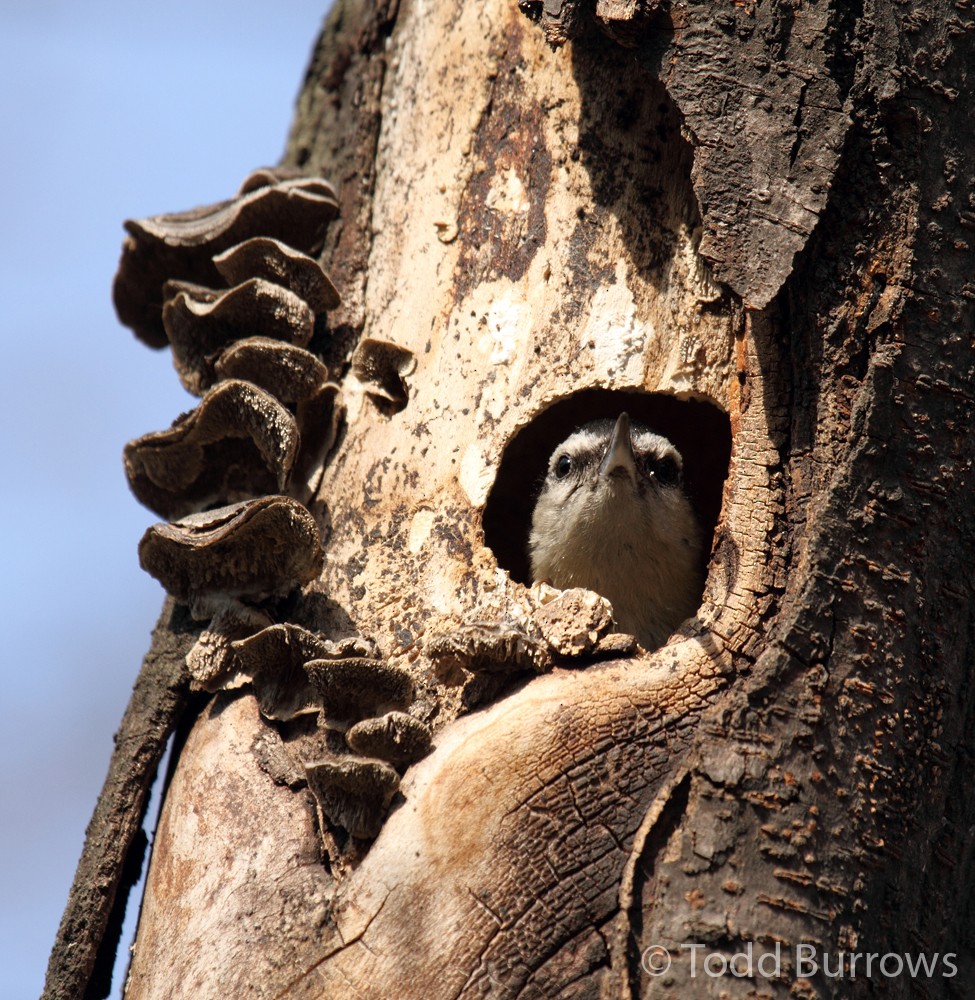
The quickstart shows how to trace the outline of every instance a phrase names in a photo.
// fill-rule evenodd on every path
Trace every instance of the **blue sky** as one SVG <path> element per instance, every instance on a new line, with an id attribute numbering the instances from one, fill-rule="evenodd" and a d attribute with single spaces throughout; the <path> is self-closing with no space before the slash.
<path id="1" fill-rule="evenodd" d="M 0 738 L 0 961 L 5 999 L 18 1000 L 39 995 L 49 952 L 120 720 L 163 599 L 161 588 L 138 568 L 136 546 L 146 526 L 157 519 L 130 497 L 122 470 L 121 449 L 127 440 L 164 427 L 195 402 L 180 388 L 167 354 L 143 347 L 115 318 L 109 294 L 123 236 L 122 219 L 187 208 L 231 195 L 250 168 L 276 162 L 282 154 L 294 103 L 328 0 L 289 0 L 272 6 L 247 0 L 169 0 L 164 6 L 100 0 L 84 4 L 53 0 L 4 0 L 0 13 L 0 119 L 4 134 L 0 173 L 0 215 L 5 241 L 0 279 L 1 388 L 5 414 L 0 481 L 0 588 L 6 621 L 0 644 L 4 710 Z"/>

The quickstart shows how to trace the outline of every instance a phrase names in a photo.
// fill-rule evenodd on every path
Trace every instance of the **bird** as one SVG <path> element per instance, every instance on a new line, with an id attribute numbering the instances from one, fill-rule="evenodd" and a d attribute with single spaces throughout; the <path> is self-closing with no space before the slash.
<path id="1" fill-rule="evenodd" d="M 702 530 L 683 487 L 683 460 L 671 442 L 621 411 L 616 420 L 602 419 L 583 424 L 553 451 L 532 515 L 528 546 L 533 581 L 544 581 L 561 590 L 579 587 L 598 593 L 610 601 L 620 631 L 633 635 L 646 650 L 660 647 L 679 624 L 696 612 L 702 592 Z"/>

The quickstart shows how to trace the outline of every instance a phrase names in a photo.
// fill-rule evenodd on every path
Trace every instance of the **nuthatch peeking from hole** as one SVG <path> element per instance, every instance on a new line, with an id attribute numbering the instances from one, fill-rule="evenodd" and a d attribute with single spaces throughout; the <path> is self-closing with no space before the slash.
<path id="1" fill-rule="evenodd" d="M 560 589 L 580 587 L 594 591 L 611 601 L 619 630 L 633 634 L 646 649 L 658 648 L 681 622 L 696 611 L 701 595 L 701 531 L 691 505 L 682 489 L 682 458 L 671 442 L 621 413 L 617 420 L 594 420 L 573 433 L 555 450 L 549 462 L 547 475 L 533 512 L 529 550 L 533 580 L 545 580 Z"/>

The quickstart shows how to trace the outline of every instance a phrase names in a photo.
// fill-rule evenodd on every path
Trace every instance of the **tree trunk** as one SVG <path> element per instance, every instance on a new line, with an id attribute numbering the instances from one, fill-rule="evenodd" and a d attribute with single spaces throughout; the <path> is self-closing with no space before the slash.
<path id="1" fill-rule="evenodd" d="M 286 162 L 335 182 L 340 210 L 321 255 L 344 301 L 311 341 L 335 380 L 344 418 L 321 471 L 287 487 L 310 509 L 323 536 L 324 569 L 295 596 L 264 607 L 265 620 L 300 626 L 290 640 L 360 643 L 298 656 L 319 693 L 337 683 L 332 660 L 352 656 L 368 693 L 343 713 L 325 692 L 320 715 L 274 712 L 245 685 L 217 694 L 198 718 L 174 768 L 157 834 L 126 997 L 688 997 L 965 996 L 975 968 L 972 885 L 975 812 L 967 768 L 975 751 L 972 590 L 973 323 L 970 65 L 975 65 L 968 5 L 747 4 L 490 1 L 463 5 L 340 2 L 323 33 L 302 94 Z M 689 494 L 713 542 L 700 612 L 656 652 L 607 641 L 602 605 L 532 589 L 524 550 L 534 490 L 553 447 L 578 423 L 623 410 L 645 417 L 683 452 Z M 334 761 L 358 760 L 350 722 L 385 714 L 396 678 L 409 678 L 402 709 L 433 733 L 433 751 L 398 778 L 374 763 L 366 791 L 338 788 Z M 211 622 L 201 641 L 238 641 Z"/>

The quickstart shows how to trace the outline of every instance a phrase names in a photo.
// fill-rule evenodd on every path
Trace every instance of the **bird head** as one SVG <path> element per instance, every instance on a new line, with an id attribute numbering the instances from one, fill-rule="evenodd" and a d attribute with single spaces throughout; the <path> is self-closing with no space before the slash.
<path id="1" fill-rule="evenodd" d="M 568 437 L 552 454 L 539 501 L 562 508 L 589 504 L 601 507 L 614 501 L 643 500 L 650 505 L 661 492 L 681 488 L 682 462 L 680 454 L 667 439 L 653 432 L 643 424 L 632 422 L 625 411 L 615 420 L 599 420 L 586 424 Z"/>
<path id="2" fill-rule="evenodd" d="M 678 623 L 695 609 L 700 596 L 701 533 L 693 509 L 682 488 L 682 459 L 676 448 L 665 438 L 621 413 L 617 419 L 590 422 L 569 435 L 553 452 L 533 514 L 528 550 L 534 580 L 546 580 L 558 588 L 585 587 L 610 599 L 619 626 L 633 633 L 648 649 L 660 643 Z"/>

